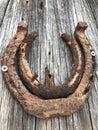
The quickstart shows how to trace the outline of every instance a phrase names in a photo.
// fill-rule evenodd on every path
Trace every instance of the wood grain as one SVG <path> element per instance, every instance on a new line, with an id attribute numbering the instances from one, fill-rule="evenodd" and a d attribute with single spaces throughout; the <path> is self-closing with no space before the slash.
<path id="1" fill-rule="evenodd" d="M 19 0 L 0 0 L 0 14 L 0 59 L 6 46 L 11 39 L 14 35 L 16 31 L 18 22 L 20 22 L 22 17 L 28 22 L 29 26 L 29 32 L 33 31 L 37 31 L 39 33 L 39 37 L 31 51 L 30 60 L 31 68 L 39 74 L 39 79 L 42 83 L 44 80 L 44 71 L 47 64 L 50 69 L 51 73 L 54 73 L 55 79 L 55 83 L 58 85 L 62 84 L 65 80 L 71 73 L 71 56 L 69 50 L 66 45 L 65 46 L 60 38 L 60 35 L 65 32 L 65 31 L 73 36 L 74 28 L 79 21 L 86 21 L 89 25 L 88 30 L 87 28 L 86 34 L 94 48 L 96 52 L 96 59 L 98 62 L 98 12 L 98 0 L 70 0 L 43 0 L 44 4 L 43 5 L 43 10 L 39 11 L 40 4 L 41 0 L 32 0 L 33 6 L 32 10 L 28 10 L 27 8 L 22 9 L 19 4 Z M 43 120 L 30 116 L 24 112 L 20 106 L 13 97 L 12 97 L 4 84 L 1 73 L 0 71 L 0 125 L 0 130 L 57 130 L 98 130 L 98 65 L 96 68 L 96 73 L 95 86 L 90 97 L 81 110 L 69 117 L 64 117 L 54 118 L 46 120 Z M 49 56 L 49 50 L 52 53 Z"/>

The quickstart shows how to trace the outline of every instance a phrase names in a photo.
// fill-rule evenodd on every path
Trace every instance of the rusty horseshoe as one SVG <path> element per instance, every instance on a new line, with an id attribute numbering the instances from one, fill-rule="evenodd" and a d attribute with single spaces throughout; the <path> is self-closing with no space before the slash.
<path id="1" fill-rule="evenodd" d="M 43 99 L 29 92 L 27 88 L 25 87 L 20 78 L 19 73 L 17 67 L 18 66 L 17 59 L 18 50 L 20 45 L 23 41 L 27 35 L 27 23 L 23 22 L 18 25 L 18 27 L 17 32 L 14 38 L 8 45 L 3 55 L 2 60 L 2 66 L 7 66 L 7 70 L 2 72 L 4 79 L 5 82 L 7 86 L 14 96 L 18 101 L 27 113 L 36 116 L 40 118 L 45 118 L 57 116 L 66 116 L 71 114 L 77 111 L 83 104 L 89 95 L 91 91 L 93 85 L 95 72 L 95 60 L 94 51 L 91 46 L 87 38 L 84 33 L 85 30 L 87 26 L 88 25 L 84 22 L 78 24 L 75 31 L 75 35 L 77 42 L 81 45 L 83 53 L 85 58 L 84 71 L 83 75 L 79 84 L 75 91 L 67 97 L 66 98 L 48 99 Z M 92 51 L 93 51 L 93 55 L 92 56 Z"/>
<path id="2" fill-rule="evenodd" d="M 68 81 L 62 84 L 64 85 L 59 86 L 55 86 L 55 84 L 51 85 L 52 84 L 51 81 L 54 81 L 52 74 L 51 76 L 48 69 L 46 69 L 45 80 L 44 85 L 43 85 L 36 79 L 37 74 L 33 73 L 30 69 L 28 61 L 28 55 L 30 51 L 31 47 L 31 40 L 33 41 L 34 39 L 32 34 L 32 38 L 26 37 L 28 38 L 24 40 L 19 49 L 19 70 L 21 78 L 24 84 L 28 87 L 30 91 L 36 95 L 46 99 L 50 99 L 57 98 L 66 97 L 70 94 L 74 92 L 78 85 L 82 77 L 84 70 L 84 57 L 80 48 L 77 42 L 70 37 L 70 36 L 66 34 L 62 34 L 62 36 L 61 36 L 64 42 L 67 44 L 71 51 L 73 58 L 72 71 L 70 77 L 66 80 Z"/>

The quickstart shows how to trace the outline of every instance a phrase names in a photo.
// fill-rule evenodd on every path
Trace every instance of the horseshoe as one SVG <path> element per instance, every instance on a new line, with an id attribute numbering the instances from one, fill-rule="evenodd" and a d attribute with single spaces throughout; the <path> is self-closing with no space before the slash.
<path id="1" fill-rule="evenodd" d="M 28 61 L 28 55 L 30 51 L 31 47 L 31 38 L 33 41 L 33 36 L 32 38 L 26 37 L 28 38 L 24 40 L 19 49 L 19 70 L 21 78 L 23 82 L 29 89 L 32 92 L 36 95 L 46 99 L 53 98 L 57 98 L 66 97 L 70 94 L 74 92 L 80 81 L 82 77 L 84 69 L 84 58 L 81 50 L 77 42 L 70 37 L 69 35 L 65 34 L 64 34 L 61 36 L 64 41 L 69 47 L 71 51 L 73 57 L 72 72 L 71 76 L 68 78 L 67 82 L 66 82 L 61 86 L 55 86 L 54 81 L 54 77 L 51 75 L 50 74 L 48 69 L 46 67 L 45 77 L 45 81 L 43 86 L 36 78 L 37 74 L 33 73 L 30 69 Z"/>
<path id="2" fill-rule="evenodd" d="M 9 89 L 21 105 L 28 114 L 34 115 L 40 118 L 45 118 L 57 116 L 66 116 L 71 114 L 77 111 L 83 104 L 89 95 L 91 91 L 93 85 L 95 70 L 95 57 L 91 55 L 91 48 L 92 48 L 89 42 L 84 33 L 85 29 L 85 24 L 81 24 L 83 25 L 82 27 L 79 23 L 76 28 L 75 35 L 77 39 L 82 46 L 85 58 L 85 67 L 83 75 L 79 85 L 78 86 L 78 87 L 73 94 L 70 95 L 66 98 L 51 99 L 45 100 L 38 97 L 30 93 L 23 84 L 18 74 L 17 67 L 16 69 L 17 63 L 17 53 L 19 45 L 24 38 L 27 32 L 27 25 L 23 23 L 18 28 L 18 30 L 16 36 L 17 36 L 12 43 L 11 41 L 8 46 L 3 55 L 2 60 L 2 65 L 6 65 L 8 68 L 6 72 L 2 71 L 2 72 L 4 79 L 5 82 Z M 19 34 L 20 32 L 20 36 Z"/>

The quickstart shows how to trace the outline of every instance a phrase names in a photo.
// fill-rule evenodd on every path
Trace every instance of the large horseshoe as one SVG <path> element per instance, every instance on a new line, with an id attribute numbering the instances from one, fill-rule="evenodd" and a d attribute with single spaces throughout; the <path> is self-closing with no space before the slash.
<path id="1" fill-rule="evenodd" d="M 45 100 L 38 97 L 30 93 L 25 87 L 21 81 L 16 68 L 17 64 L 16 60 L 17 52 L 20 43 L 22 42 L 19 40 L 23 40 L 25 36 L 27 31 L 27 27 L 26 24 L 22 23 L 21 26 L 18 27 L 18 31 L 15 38 L 13 42 L 10 43 L 5 51 L 3 56 L 2 65 L 5 65 L 9 68 L 2 72 L 3 74 L 4 80 L 6 84 L 12 93 L 18 101 L 22 106 L 29 114 L 34 115 L 40 118 L 48 118 L 48 117 L 69 115 L 78 110 L 83 104 L 89 95 L 90 92 L 93 84 L 93 80 L 95 69 L 95 59 L 91 52 L 92 52 L 91 48 L 92 48 L 89 42 L 84 33 L 85 27 L 84 29 L 85 24 L 81 24 L 84 26 L 80 26 L 80 24 L 78 24 L 76 29 L 75 34 L 76 37 L 80 43 L 83 49 L 84 54 L 85 58 L 85 67 L 83 75 L 79 85 L 78 86 L 78 87 L 73 94 L 69 95 L 70 96 L 66 98 L 54 99 Z M 20 33 L 22 35 L 17 35 Z M 24 26 L 25 24 L 25 28 Z"/>
<path id="2" fill-rule="evenodd" d="M 70 94 L 74 92 L 80 81 L 82 77 L 84 70 L 84 57 L 80 48 L 77 42 L 70 37 L 69 35 L 65 34 L 64 34 L 61 36 L 64 41 L 69 47 L 71 51 L 73 58 L 72 70 L 71 75 L 67 80 L 62 86 L 55 86 L 53 83 L 53 86 L 50 86 L 50 82 L 53 77 L 51 76 L 50 75 L 48 70 L 46 68 L 46 72 L 47 72 L 45 76 L 45 83 L 44 85 L 40 84 L 38 80 L 36 80 L 36 74 L 31 71 L 29 66 L 28 59 L 28 55 L 30 51 L 31 47 L 31 38 L 33 42 L 33 36 L 32 38 L 26 37 L 28 38 L 24 40 L 20 47 L 19 52 L 19 70 L 21 78 L 23 82 L 29 89 L 32 92 L 36 95 L 45 98 L 57 98 L 66 97 Z"/>

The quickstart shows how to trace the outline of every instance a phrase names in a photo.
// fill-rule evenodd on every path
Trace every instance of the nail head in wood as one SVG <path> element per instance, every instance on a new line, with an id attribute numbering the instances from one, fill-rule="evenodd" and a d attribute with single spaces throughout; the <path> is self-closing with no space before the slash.
<path id="1" fill-rule="evenodd" d="M 4 67 L 3 65 L 1 69 L 4 73 L 5 72 L 9 69 L 8 68 L 5 64 Z"/>
<path id="2" fill-rule="evenodd" d="M 91 51 L 91 54 L 94 58 L 95 54 L 95 51 Z"/>

